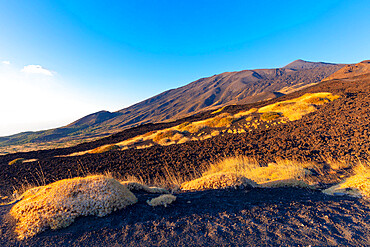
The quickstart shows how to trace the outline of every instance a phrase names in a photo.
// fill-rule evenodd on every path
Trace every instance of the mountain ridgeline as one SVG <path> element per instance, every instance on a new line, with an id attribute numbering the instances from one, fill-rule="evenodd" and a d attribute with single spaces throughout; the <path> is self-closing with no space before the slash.
<path id="1" fill-rule="evenodd" d="M 0 146 L 19 145 L 30 143 L 43 143 L 53 141 L 64 142 L 106 136 L 141 124 L 170 121 L 198 113 L 202 111 L 216 109 L 227 105 L 252 103 L 278 97 L 317 83 L 326 78 L 343 67 L 345 65 L 319 62 L 309 62 L 301 60 L 297 60 L 281 68 L 269 69 L 246 70 L 235 72 L 227 72 L 198 80 L 181 87 L 169 90 L 148 99 L 116 112 L 101 111 L 84 117 L 64 127 L 36 132 L 26 132 L 6 137 L 0 137 Z"/>

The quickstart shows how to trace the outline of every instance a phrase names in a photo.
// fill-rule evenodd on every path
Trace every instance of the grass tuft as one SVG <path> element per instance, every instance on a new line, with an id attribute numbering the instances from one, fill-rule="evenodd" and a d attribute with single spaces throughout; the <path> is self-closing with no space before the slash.
<path id="1" fill-rule="evenodd" d="M 88 153 L 93 154 L 97 154 L 106 152 L 114 150 L 117 150 L 121 148 L 117 145 L 111 144 L 110 145 L 106 145 L 98 147 L 88 152 Z"/>
<path id="2" fill-rule="evenodd" d="M 280 118 L 282 114 L 277 112 L 266 112 L 261 115 L 261 120 L 265 121 L 269 121 L 274 120 Z"/>
<path id="3" fill-rule="evenodd" d="M 95 215 L 101 217 L 106 215 L 114 211 L 136 203 L 137 199 L 133 193 L 125 186 L 115 179 L 100 175 L 96 175 L 83 178 L 79 177 L 71 179 L 66 179 L 58 181 L 48 185 L 34 188 L 25 192 L 21 201 L 15 204 L 10 211 L 10 215 L 14 217 L 17 221 L 15 232 L 17 233 L 19 239 L 24 239 L 32 236 L 49 228 L 56 229 L 66 227 L 72 223 L 76 217 L 80 216 Z"/>
<path id="4" fill-rule="evenodd" d="M 340 98 L 340 96 L 329 93 L 324 92 L 322 93 L 312 93 L 306 94 L 298 98 L 286 101 L 276 103 L 263 107 L 258 110 L 259 113 L 265 113 L 274 112 L 279 113 L 286 117 L 291 121 L 298 120 L 303 116 L 309 113 L 316 111 L 316 105 L 321 105 L 334 100 Z"/>
<path id="5" fill-rule="evenodd" d="M 370 198 L 370 164 L 362 164 L 357 165 L 353 170 L 354 174 L 346 179 L 340 183 L 327 189 L 322 192 L 330 195 L 348 195 L 356 197 L 362 197 Z"/>
<path id="6" fill-rule="evenodd" d="M 8 163 L 8 165 L 12 165 L 19 164 L 24 163 L 22 162 L 26 159 L 22 158 L 17 158 L 13 160 Z"/>
<path id="7" fill-rule="evenodd" d="M 235 188 L 244 187 L 257 187 L 256 183 L 238 174 L 229 172 L 225 173 L 219 172 L 221 173 L 212 174 L 203 176 L 200 178 L 181 184 L 181 190 L 195 190 L 200 191 L 198 190 L 219 189 Z"/>

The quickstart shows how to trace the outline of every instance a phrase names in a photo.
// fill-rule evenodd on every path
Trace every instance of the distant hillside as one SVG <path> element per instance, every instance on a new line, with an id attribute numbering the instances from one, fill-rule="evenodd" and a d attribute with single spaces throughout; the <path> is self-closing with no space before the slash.
<path id="1" fill-rule="evenodd" d="M 344 66 L 336 64 L 309 62 L 301 60 L 297 60 L 282 68 L 247 70 L 236 72 L 227 72 L 198 80 L 179 88 L 166 91 L 153 97 L 113 113 L 106 111 L 94 113 L 80 119 L 64 127 L 38 132 L 28 132 L 0 138 L 0 146 L 19 145 L 30 143 L 61 142 L 106 136 L 124 129 L 146 123 L 173 120 L 207 110 L 218 108 L 226 105 L 252 103 L 281 96 L 319 82 Z"/>
<path id="2" fill-rule="evenodd" d="M 328 80 L 339 79 L 344 79 L 357 76 L 368 74 L 370 73 L 370 60 L 366 60 L 356 64 L 350 64 L 345 66 L 336 72 L 331 75 L 327 78 L 324 79 L 324 81 Z"/>

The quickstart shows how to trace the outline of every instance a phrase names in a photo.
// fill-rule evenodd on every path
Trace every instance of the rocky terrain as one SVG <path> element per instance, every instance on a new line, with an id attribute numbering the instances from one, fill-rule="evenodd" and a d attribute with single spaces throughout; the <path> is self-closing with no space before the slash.
<path id="1" fill-rule="evenodd" d="M 168 171 L 181 177 L 185 177 L 194 171 L 225 157 L 243 155 L 254 158 L 264 164 L 281 159 L 308 161 L 318 164 L 322 169 L 311 177 L 317 189 L 277 188 L 231 189 L 187 192 L 176 191 L 177 201 L 167 207 L 151 208 L 144 202 L 154 196 L 146 193 L 139 194 L 139 203 L 102 218 L 89 216 L 80 218 L 68 228 L 55 231 L 47 231 L 22 242 L 17 241 L 13 233 L 14 223 L 7 215 L 12 205 L 0 206 L 1 221 L 0 226 L 2 246 L 36 245 L 51 246 L 57 245 L 66 246 L 135 246 L 139 245 L 156 246 L 234 245 L 245 246 L 368 246 L 370 239 L 369 200 L 365 198 L 342 197 L 325 195 L 320 190 L 340 181 L 351 173 L 351 167 L 333 168 L 328 160 L 339 160 L 348 164 L 369 161 L 370 75 L 365 68 L 370 65 L 365 61 L 354 66 L 350 74 L 339 71 L 320 83 L 277 98 L 249 104 L 228 106 L 216 113 L 213 109 L 173 122 L 157 124 L 145 124 L 96 141 L 68 148 L 6 155 L 0 157 L 0 194 L 10 196 L 14 189 L 26 183 L 49 183 L 57 180 L 94 173 L 112 172 L 122 175 L 140 176 L 146 181 L 166 175 Z M 235 114 L 279 102 L 295 99 L 309 93 L 318 93 L 327 92 L 341 97 L 318 106 L 316 111 L 306 114 L 300 119 L 262 128 L 256 128 L 244 133 L 225 133 L 203 140 L 195 140 L 173 145 L 155 145 L 141 149 L 133 148 L 72 156 L 65 156 L 74 153 L 94 149 L 104 145 L 120 142 L 146 133 L 176 126 L 183 123 L 204 120 L 219 114 Z M 8 163 L 18 158 L 23 158 L 31 161 Z M 304 66 L 301 61 L 297 66 Z"/>

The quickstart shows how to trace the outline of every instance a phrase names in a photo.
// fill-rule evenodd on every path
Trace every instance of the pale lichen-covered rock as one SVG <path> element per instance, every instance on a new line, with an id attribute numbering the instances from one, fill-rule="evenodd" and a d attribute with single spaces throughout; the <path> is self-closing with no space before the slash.
<path id="1" fill-rule="evenodd" d="M 14 205 L 10 211 L 10 213 L 17 221 L 15 230 L 18 235 L 19 239 L 22 239 L 30 237 L 49 228 L 53 229 L 57 229 L 65 227 L 69 225 L 79 216 L 95 215 L 101 217 L 106 215 L 116 210 L 124 208 L 137 202 L 137 198 L 127 187 L 123 185 L 117 180 L 100 175 L 96 175 L 83 178 L 64 179 L 45 186 L 34 188 L 26 192 L 21 196 L 22 200 Z"/>
<path id="2" fill-rule="evenodd" d="M 176 196 L 169 194 L 165 194 L 147 201 L 148 205 L 153 206 L 162 206 L 166 207 L 170 204 L 176 200 Z"/>
<path id="3" fill-rule="evenodd" d="M 218 173 L 214 174 L 207 175 L 202 177 L 182 184 L 181 187 L 182 190 L 197 190 L 218 189 L 232 188 L 245 187 L 257 187 L 257 184 L 251 180 L 239 175 L 235 173 Z"/>

